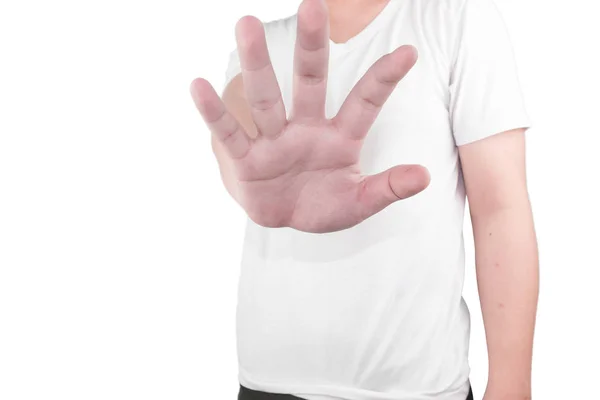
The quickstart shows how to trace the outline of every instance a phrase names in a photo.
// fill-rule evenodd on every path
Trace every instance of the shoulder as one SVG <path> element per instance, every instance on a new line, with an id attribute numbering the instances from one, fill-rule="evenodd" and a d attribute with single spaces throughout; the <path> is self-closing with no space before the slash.
<path id="1" fill-rule="evenodd" d="M 436 64 L 441 64 L 445 70 L 450 70 L 458 39 L 462 30 L 464 10 L 470 0 L 390 0 L 398 1 L 400 5 L 398 14 L 399 24 L 403 24 L 410 29 L 413 36 L 414 44 L 428 50 Z M 425 56 L 428 52 L 423 52 Z"/>
<path id="2" fill-rule="evenodd" d="M 273 42 L 273 43 L 287 40 L 295 34 L 296 26 L 296 14 L 287 17 L 274 20 L 267 21 L 263 21 L 263 25 L 265 30 L 265 35 L 268 42 Z"/>
<path id="3" fill-rule="evenodd" d="M 391 0 L 405 3 L 400 7 L 399 19 L 409 18 L 409 24 L 415 25 L 418 34 L 426 36 L 428 40 L 436 40 L 447 43 L 452 41 L 462 23 L 465 10 L 471 1 L 477 2 L 490 0 Z"/>
<path id="4" fill-rule="evenodd" d="M 470 0 L 407 0 L 411 5 L 425 12 L 439 13 L 440 16 L 449 17 L 459 14 L 463 10 L 465 6 Z"/>
<path id="5" fill-rule="evenodd" d="M 289 73 L 293 68 L 293 63 L 296 33 L 296 14 L 285 18 L 263 22 L 266 40 L 270 58 L 276 75 L 279 82 L 284 82 Z"/>
<path id="6" fill-rule="evenodd" d="M 407 1 L 412 8 L 412 12 L 417 14 L 421 13 L 424 16 L 432 17 L 440 22 L 455 25 L 459 25 L 464 22 L 465 16 L 468 14 L 481 15 L 498 13 L 498 9 L 495 0 L 396 0 L 399 1 Z"/>
<path id="7" fill-rule="evenodd" d="M 422 0 L 425 1 L 432 1 L 440 4 L 440 5 L 449 18 L 455 21 L 459 24 L 464 23 L 465 18 L 469 15 L 476 17 L 481 17 L 485 20 L 486 15 L 492 15 L 499 14 L 499 10 L 495 1 L 496 0 Z"/>
<path id="8" fill-rule="evenodd" d="M 265 36 L 270 57 L 276 73 L 280 72 L 293 67 L 289 64 L 293 61 L 293 50 L 295 46 L 296 28 L 296 14 L 285 18 L 263 22 L 265 32 Z"/>
<path id="9" fill-rule="evenodd" d="M 419 25 L 429 41 L 435 41 L 448 57 L 453 57 L 461 40 L 466 35 L 471 38 L 480 40 L 488 36 L 497 36 L 503 32 L 502 17 L 496 4 L 495 0 L 396 0 L 400 1 L 407 1 L 411 8 L 410 12 L 411 16 L 419 20 L 414 22 Z"/>
<path id="10" fill-rule="evenodd" d="M 495 0 L 411 0 L 414 2 L 419 3 L 423 6 L 428 7 L 432 7 L 445 12 L 449 15 L 454 15 L 461 14 L 466 8 L 475 7 L 495 7 Z"/>

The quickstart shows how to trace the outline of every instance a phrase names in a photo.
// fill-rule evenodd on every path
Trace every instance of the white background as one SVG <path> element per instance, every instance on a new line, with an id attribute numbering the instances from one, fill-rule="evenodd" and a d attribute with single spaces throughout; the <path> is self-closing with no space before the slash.
<path id="1" fill-rule="evenodd" d="M 267 21 L 295 13 L 299 0 L 183 1 L 6 1 L 0 7 L 0 399 L 235 399 L 238 391 L 234 319 L 244 216 L 223 189 L 209 143 L 209 136 L 188 95 L 189 82 L 198 75 L 209 79 L 220 92 L 228 54 L 235 47 L 233 27 L 238 18 L 249 13 Z M 533 381 L 534 399 L 600 399 L 598 380 L 600 372 L 600 177 L 600 59 L 598 12 L 593 1 L 496 0 L 512 36 L 523 88 L 534 127 L 528 131 L 529 182 L 541 254 L 541 290 L 535 348 Z M 482 397 L 487 371 L 485 343 L 476 289 L 470 227 L 466 220 L 468 260 L 465 293 L 473 318 L 471 357 L 472 379 L 476 400 Z"/>

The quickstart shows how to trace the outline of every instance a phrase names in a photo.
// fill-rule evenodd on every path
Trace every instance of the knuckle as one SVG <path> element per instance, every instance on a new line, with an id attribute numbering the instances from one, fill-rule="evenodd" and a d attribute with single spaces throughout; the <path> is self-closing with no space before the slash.
<path id="1" fill-rule="evenodd" d="M 267 111 L 274 108 L 280 101 L 280 97 L 275 97 L 277 98 L 271 98 L 257 99 L 252 102 L 252 107 L 257 110 L 260 111 Z"/>
<path id="2" fill-rule="evenodd" d="M 382 105 L 369 96 L 359 96 L 362 106 L 366 109 L 371 111 L 375 111 L 379 109 Z"/>
<path id="3" fill-rule="evenodd" d="M 299 81 L 304 85 L 311 86 L 315 86 L 319 85 L 323 83 L 325 79 L 324 75 L 316 73 L 308 72 L 306 72 L 298 76 Z"/>

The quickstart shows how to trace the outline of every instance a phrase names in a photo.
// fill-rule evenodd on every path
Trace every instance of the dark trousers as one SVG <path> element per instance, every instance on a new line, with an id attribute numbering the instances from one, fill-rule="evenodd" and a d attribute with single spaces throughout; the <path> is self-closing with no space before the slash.
<path id="1" fill-rule="evenodd" d="M 301 400 L 301 398 L 292 395 L 286 394 L 279 394 L 269 393 L 258 391 L 253 390 L 240 385 L 240 388 L 238 396 L 238 400 Z M 473 393 L 470 387 L 470 390 L 466 400 L 473 400 Z"/>

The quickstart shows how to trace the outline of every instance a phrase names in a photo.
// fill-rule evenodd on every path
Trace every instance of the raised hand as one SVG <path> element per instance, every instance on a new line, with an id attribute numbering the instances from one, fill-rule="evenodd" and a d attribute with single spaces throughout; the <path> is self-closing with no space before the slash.
<path id="1" fill-rule="evenodd" d="M 353 88 L 335 117 L 329 120 L 325 116 L 325 106 L 329 49 L 329 28 L 327 10 L 323 0 L 303 0 L 298 13 L 298 29 L 294 60 L 292 109 L 288 120 L 277 80 L 268 53 L 263 26 L 255 17 L 245 17 L 239 21 L 236 32 L 244 89 L 258 133 L 255 138 L 251 138 L 227 109 L 211 85 L 200 77 L 192 82 L 191 91 L 196 105 L 213 135 L 224 145 L 230 158 L 237 184 L 238 200 L 254 223 L 267 227 L 290 227 L 301 231 L 319 233 L 338 231 L 356 225 L 394 202 L 417 194 L 429 185 L 429 174 L 424 167 L 416 165 L 397 166 L 372 176 L 361 175 L 359 168 L 359 154 L 365 137 L 383 105 L 397 84 L 415 64 L 418 55 L 412 46 L 403 46 L 377 60 Z"/>

